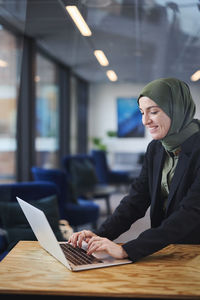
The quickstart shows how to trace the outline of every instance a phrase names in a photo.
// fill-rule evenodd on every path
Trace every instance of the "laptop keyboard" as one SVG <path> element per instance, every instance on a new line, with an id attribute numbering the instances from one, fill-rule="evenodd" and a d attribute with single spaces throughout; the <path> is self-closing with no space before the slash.
<path id="1" fill-rule="evenodd" d="M 102 261 L 96 258 L 92 255 L 88 255 L 86 251 L 81 248 L 78 247 L 74 248 L 71 244 L 67 243 L 63 243 L 59 245 L 61 246 L 61 248 L 63 251 L 66 258 L 75 265 L 81 265 L 97 263 L 102 263 Z"/>

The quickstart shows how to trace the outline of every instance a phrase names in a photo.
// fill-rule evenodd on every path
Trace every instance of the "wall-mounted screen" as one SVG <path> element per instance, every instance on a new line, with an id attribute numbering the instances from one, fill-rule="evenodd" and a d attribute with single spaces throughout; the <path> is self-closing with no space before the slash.
<path id="1" fill-rule="evenodd" d="M 142 116 L 137 103 L 137 98 L 133 97 L 129 98 L 124 97 L 120 97 L 118 98 L 117 99 L 117 133 L 118 137 L 144 137 L 144 127 L 142 123 Z"/>

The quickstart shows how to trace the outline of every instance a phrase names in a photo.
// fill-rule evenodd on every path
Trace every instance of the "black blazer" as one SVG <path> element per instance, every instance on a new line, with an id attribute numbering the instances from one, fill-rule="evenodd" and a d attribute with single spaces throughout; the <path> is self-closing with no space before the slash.
<path id="1" fill-rule="evenodd" d="M 200 132 L 193 135 L 182 144 L 176 169 L 171 184 L 165 213 L 163 210 L 163 200 L 161 196 L 161 177 L 164 160 L 166 153 L 160 141 L 152 141 L 148 146 L 140 176 L 132 183 L 129 194 L 123 198 L 113 214 L 104 222 L 96 233 L 101 236 L 103 236 L 113 240 L 121 234 L 129 229 L 132 224 L 138 219 L 144 216 L 149 206 L 151 206 L 150 210 L 151 228 L 140 234 L 139 237 L 124 244 L 123 247 L 128 254 L 130 259 L 134 261 L 153 253 L 172 243 L 200 244 Z"/>

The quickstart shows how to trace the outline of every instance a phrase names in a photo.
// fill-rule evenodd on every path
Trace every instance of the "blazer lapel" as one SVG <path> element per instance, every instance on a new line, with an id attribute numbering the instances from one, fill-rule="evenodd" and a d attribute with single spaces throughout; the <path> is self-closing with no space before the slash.
<path id="1" fill-rule="evenodd" d="M 153 183 L 152 197 L 151 208 L 151 216 L 152 222 L 151 220 L 152 226 L 152 227 L 156 227 L 157 226 L 161 223 L 162 217 L 162 202 L 160 198 L 160 187 L 162 171 L 163 162 L 165 155 L 165 151 L 163 147 L 161 147 L 154 157 L 154 161 L 153 164 L 155 169 L 154 170 L 153 174 L 154 178 Z"/>
<path id="2" fill-rule="evenodd" d="M 152 199 L 155 199 L 158 191 L 159 188 L 160 190 L 160 182 L 162 173 L 161 172 L 163 164 L 164 156 L 164 154 L 165 152 L 163 147 L 159 149 L 159 150 L 156 154 L 154 158 L 154 162 L 153 165 L 155 166 L 154 177 L 153 188 Z"/>
<path id="3" fill-rule="evenodd" d="M 174 175 L 174 176 L 171 183 L 170 190 L 166 207 L 166 210 L 168 210 L 170 204 L 173 198 L 175 192 L 178 186 L 180 181 L 183 176 L 186 169 L 187 169 L 189 160 L 189 156 L 185 153 L 181 151 L 179 159 L 177 165 Z"/>

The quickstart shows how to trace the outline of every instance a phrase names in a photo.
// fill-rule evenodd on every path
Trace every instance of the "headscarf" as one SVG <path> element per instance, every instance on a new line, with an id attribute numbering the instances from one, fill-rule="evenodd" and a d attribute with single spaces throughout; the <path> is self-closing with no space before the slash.
<path id="1" fill-rule="evenodd" d="M 171 125 L 169 130 L 167 134 L 161 141 L 163 145 L 166 150 L 171 151 L 177 148 L 188 138 L 196 132 L 199 131 L 199 121 L 193 118 L 196 110 L 196 107 L 191 95 L 189 87 L 186 83 L 182 81 L 175 78 L 160 78 L 162 79 L 155 80 L 146 85 L 141 92 L 138 98 L 138 103 L 140 97 L 145 96 L 152 100 L 170 117 L 171 121 Z"/>

